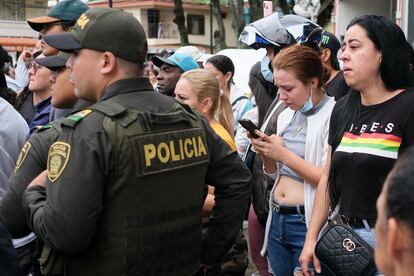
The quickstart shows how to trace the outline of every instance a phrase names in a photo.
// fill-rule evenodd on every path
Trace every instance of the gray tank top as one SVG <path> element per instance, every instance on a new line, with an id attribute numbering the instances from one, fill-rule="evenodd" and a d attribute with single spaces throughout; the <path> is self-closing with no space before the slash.
<path id="1" fill-rule="evenodd" d="M 325 94 L 321 100 L 317 105 L 307 112 L 304 113 L 296 111 L 291 121 L 286 129 L 279 134 L 283 139 L 286 144 L 287 148 L 298 156 L 304 159 L 305 155 L 305 144 L 306 140 L 307 128 L 308 117 L 318 112 L 325 103 L 329 100 L 329 96 Z M 279 173 L 280 176 L 284 175 L 289 177 L 299 182 L 303 183 L 304 181 L 299 175 L 290 168 L 282 163 L 278 163 Z"/>

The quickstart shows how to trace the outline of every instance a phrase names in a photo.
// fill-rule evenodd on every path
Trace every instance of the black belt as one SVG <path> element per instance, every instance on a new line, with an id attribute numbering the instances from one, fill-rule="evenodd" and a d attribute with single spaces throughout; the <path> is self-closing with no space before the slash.
<path id="1" fill-rule="evenodd" d="M 305 214 L 305 210 L 304 205 L 284 205 L 274 202 L 272 202 L 272 210 L 278 213 L 283 214 L 300 214 L 304 215 Z"/>
<path id="2" fill-rule="evenodd" d="M 348 217 L 341 215 L 342 221 L 346 224 L 352 228 L 366 228 L 366 227 L 363 221 L 364 219 L 358 218 L 352 217 Z M 369 227 L 372 228 L 374 228 L 375 227 L 376 219 L 365 219 L 367 222 Z"/>

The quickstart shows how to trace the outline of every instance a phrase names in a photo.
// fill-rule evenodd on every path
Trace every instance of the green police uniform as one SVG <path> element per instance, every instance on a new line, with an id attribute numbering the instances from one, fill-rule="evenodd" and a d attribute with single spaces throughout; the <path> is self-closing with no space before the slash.
<path id="1" fill-rule="evenodd" d="M 64 118 L 60 118 L 47 125 L 38 127 L 23 147 L 19 155 L 14 172 L 10 175 L 9 184 L 10 188 L 0 202 L 0 221 L 7 226 L 14 238 L 19 238 L 27 236 L 32 231 L 27 224 L 25 215 L 21 205 L 23 193 L 30 182 L 38 175 L 42 172 L 47 169 L 47 157 L 50 146 L 55 142 L 59 135 L 61 130 L 60 123 Z M 57 254 L 45 246 L 42 251 L 42 255 L 39 261 L 42 271 L 44 275 L 54 275 L 56 271 L 61 272 L 63 266 Z M 32 241 L 32 243 L 19 248 L 21 262 L 28 261 L 26 257 L 30 258 L 30 256 L 36 253 L 35 246 Z M 72 109 L 73 113 L 90 105 L 90 102 L 79 100 Z M 41 249 L 41 243 L 38 243 L 39 249 Z"/>
<path id="2" fill-rule="evenodd" d="M 24 212 L 21 206 L 22 194 L 31 181 L 43 171 L 47 169 L 46 163 L 50 145 L 55 142 L 61 130 L 60 124 L 61 118 L 47 125 L 38 127 L 23 147 L 16 162 L 16 166 L 14 171 L 10 177 L 9 182 L 10 189 L 0 202 L 0 221 L 7 227 L 13 238 L 20 238 L 28 235 L 31 231 L 27 224 Z M 90 103 L 82 100 L 79 100 L 72 109 L 74 113 L 90 105 Z"/>
<path id="3" fill-rule="evenodd" d="M 94 8 L 82 15 L 70 33 L 47 36 L 43 37 L 49 45 L 62 51 L 74 51 L 84 49 L 107 52 L 130 63 L 120 63 L 99 75 L 101 79 L 112 79 L 111 84 L 99 92 L 99 101 L 88 110 L 81 112 L 76 120 L 65 120 L 61 122 L 62 131 L 58 139 L 49 149 L 47 165 L 48 169 L 46 186 L 31 186 L 24 193 L 23 204 L 29 224 L 38 237 L 53 250 L 64 255 L 64 274 L 69 275 L 191 275 L 198 270 L 200 262 L 209 265 L 216 264 L 228 247 L 240 227 L 246 211 L 250 190 L 250 174 L 236 153 L 231 151 L 225 142 L 218 137 L 201 117 L 173 99 L 154 92 L 148 78 L 135 78 L 118 80 L 112 78 L 117 69 L 144 63 L 147 50 L 147 42 L 143 28 L 133 15 L 122 11 L 105 8 Z M 205 241 L 201 240 L 201 217 L 205 183 L 215 183 L 216 204 L 209 225 Z"/>
<path id="4" fill-rule="evenodd" d="M 146 78 L 121 80 L 105 88 L 100 102 L 92 106 L 86 117 L 76 123 L 66 120 L 61 123 L 62 133 L 49 150 L 46 192 L 40 187 L 32 187 L 26 190 L 23 200 L 30 223 L 37 236 L 54 249 L 66 255 L 65 272 L 70 275 L 190 275 L 197 271 L 200 260 L 208 264 L 216 263 L 226 249 L 240 227 L 247 205 L 250 189 L 249 183 L 250 175 L 238 156 L 213 132 L 206 122 L 171 98 L 153 92 L 151 85 Z M 203 249 L 203 257 L 200 256 L 201 238 L 200 225 L 205 181 L 216 184 L 216 204 Z"/>

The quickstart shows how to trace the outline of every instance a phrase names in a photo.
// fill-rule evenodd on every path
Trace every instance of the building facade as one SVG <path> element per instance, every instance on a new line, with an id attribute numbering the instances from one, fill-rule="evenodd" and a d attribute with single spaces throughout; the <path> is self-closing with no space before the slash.
<path id="1" fill-rule="evenodd" d="M 38 35 L 38 33 L 32 30 L 26 22 L 27 18 L 31 18 L 45 15 L 49 9 L 47 8 L 48 0 L 0 0 L 0 45 L 10 52 L 22 51 L 24 49 L 33 47 L 36 42 Z"/>
<path id="2" fill-rule="evenodd" d="M 141 22 L 148 37 L 149 53 L 154 54 L 159 53 L 164 50 L 172 52 L 181 47 L 180 40 L 180 34 L 176 24 L 172 21 L 175 17 L 174 12 L 174 0 L 142 0 L 138 1 L 132 0 L 113 0 L 113 8 L 122 9 L 131 13 Z M 191 1 L 183 1 L 183 6 L 185 19 L 188 32 L 189 44 L 197 46 L 204 50 L 206 53 L 210 53 L 211 44 L 210 37 L 219 28 L 216 19 L 210 16 L 210 4 L 198 4 Z M 221 10 L 224 20 L 226 35 L 226 45 L 231 48 L 237 47 L 237 37 L 231 26 L 232 22 L 232 17 L 228 7 L 222 6 Z M 108 0 L 88 1 L 90 7 L 98 7 L 108 6 Z M 211 33 L 210 24 L 212 19 L 212 31 Z"/>
<path id="3" fill-rule="evenodd" d="M 412 46 L 414 46 L 414 0 L 363 0 L 365 1 L 357 0 L 335 0 L 334 17 L 336 35 L 342 40 L 349 22 L 356 16 L 367 14 L 373 14 L 382 15 L 396 22 L 401 27 Z"/>

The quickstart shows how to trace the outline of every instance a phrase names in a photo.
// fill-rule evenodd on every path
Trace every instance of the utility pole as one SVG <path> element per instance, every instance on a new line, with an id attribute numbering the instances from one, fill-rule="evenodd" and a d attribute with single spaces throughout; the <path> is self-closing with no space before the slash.
<path id="1" fill-rule="evenodd" d="M 213 3 L 212 5 L 212 0 L 210 0 L 210 53 L 213 54 L 213 16 L 212 7 Z"/>

